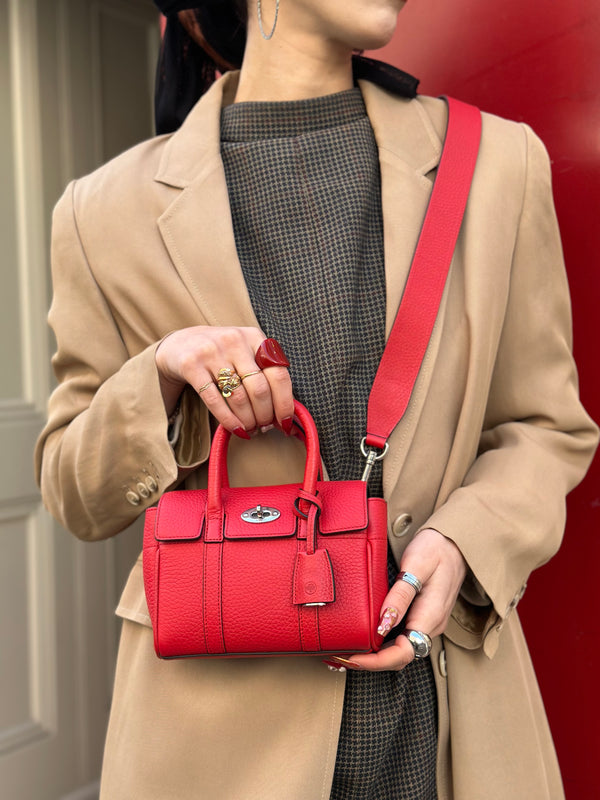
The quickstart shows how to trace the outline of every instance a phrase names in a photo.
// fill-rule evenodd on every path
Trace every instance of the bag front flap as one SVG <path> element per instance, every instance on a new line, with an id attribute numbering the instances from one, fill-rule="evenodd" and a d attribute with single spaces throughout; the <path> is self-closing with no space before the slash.
<path id="1" fill-rule="evenodd" d="M 224 488 L 221 494 L 224 512 L 224 534 L 226 539 L 242 539 L 291 537 L 295 535 L 298 520 L 294 505 L 302 484 L 289 484 L 281 486 L 235 488 Z M 322 502 L 322 512 L 319 519 L 319 532 L 326 535 L 364 530 L 368 523 L 366 484 L 361 481 L 318 482 L 317 492 Z M 200 538 L 203 532 L 207 495 L 206 490 L 180 490 L 165 493 L 160 500 L 156 516 L 155 537 L 157 541 L 187 541 Z"/>

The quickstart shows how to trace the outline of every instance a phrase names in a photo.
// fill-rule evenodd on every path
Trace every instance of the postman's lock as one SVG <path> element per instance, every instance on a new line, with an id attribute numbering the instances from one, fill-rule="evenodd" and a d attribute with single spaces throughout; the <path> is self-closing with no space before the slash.
<path id="1" fill-rule="evenodd" d="M 258 505 L 256 507 L 244 511 L 241 515 L 242 520 L 249 523 L 259 524 L 274 521 L 280 517 L 280 511 L 276 508 Z"/>

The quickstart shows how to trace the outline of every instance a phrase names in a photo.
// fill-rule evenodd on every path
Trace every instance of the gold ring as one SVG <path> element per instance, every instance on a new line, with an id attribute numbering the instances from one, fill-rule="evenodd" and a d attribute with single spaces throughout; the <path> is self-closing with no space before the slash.
<path id="1" fill-rule="evenodd" d="M 210 387 L 215 385 L 213 380 L 211 380 L 198 389 L 197 392 L 199 394 Z"/>
<path id="2" fill-rule="evenodd" d="M 241 376 L 240 377 L 241 382 L 242 381 L 248 377 L 254 375 L 259 374 L 263 371 L 259 369 L 245 374 Z"/>
<path id="3" fill-rule="evenodd" d="M 241 385 L 241 379 L 232 369 L 224 368 L 219 370 L 217 377 L 217 384 L 223 397 L 227 399 L 233 392 L 237 388 Z"/>

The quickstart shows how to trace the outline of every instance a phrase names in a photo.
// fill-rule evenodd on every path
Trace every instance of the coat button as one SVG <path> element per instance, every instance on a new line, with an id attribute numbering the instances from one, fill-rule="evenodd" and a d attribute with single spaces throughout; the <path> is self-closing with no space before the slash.
<path id="1" fill-rule="evenodd" d="M 513 598 L 507 608 L 506 612 L 505 617 L 508 617 L 511 612 L 515 609 L 520 601 L 524 595 L 527 585 L 528 584 L 524 584 Z"/>
<path id="2" fill-rule="evenodd" d="M 151 493 L 157 491 L 158 489 L 158 485 L 156 481 L 152 476 L 148 476 L 146 479 L 146 485 L 148 489 Z"/>
<path id="3" fill-rule="evenodd" d="M 393 535 L 399 538 L 403 537 L 407 533 L 409 528 L 413 521 L 413 519 L 411 515 L 407 513 L 402 513 L 396 518 L 392 524 L 392 531 Z"/>
<path id="4" fill-rule="evenodd" d="M 442 677 L 447 677 L 447 662 L 446 653 L 445 649 L 441 649 L 439 656 L 439 670 Z"/>
<path id="5" fill-rule="evenodd" d="M 150 492 L 146 484 L 141 482 L 139 482 L 136 487 L 139 494 L 142 498 L 147 498 L 150 496 Z"/>
<path id="6" fill-rule="evenodd" d="M 140 496 L 135 492 L 130 490 L 125 495 L 128 502 L 132 505 L 136 506 L 140 504 L 141 500 Z"/>

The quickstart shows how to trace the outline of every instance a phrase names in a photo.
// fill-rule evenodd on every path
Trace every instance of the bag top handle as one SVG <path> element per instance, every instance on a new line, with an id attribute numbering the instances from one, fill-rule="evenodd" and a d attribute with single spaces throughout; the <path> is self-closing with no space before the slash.
<path id="1" fill-rule="evenodd" d="M 222 507 L 221 488 L 228 486 L 227 471 L 227 451 L 231 433 L 220 424 L 214 435 L 211 447 L 208 469 L 208 482 L 207 501 L 209 513 L 219 513 Z M 294 399 L 294 414 L 303 429 L 307 454 L 304 474 L 303 491 L 311 495 L 315 495 L 317 482 L 321 463 L 318 435 L 315 423 L 309 411 L 298 401 Z"/>

